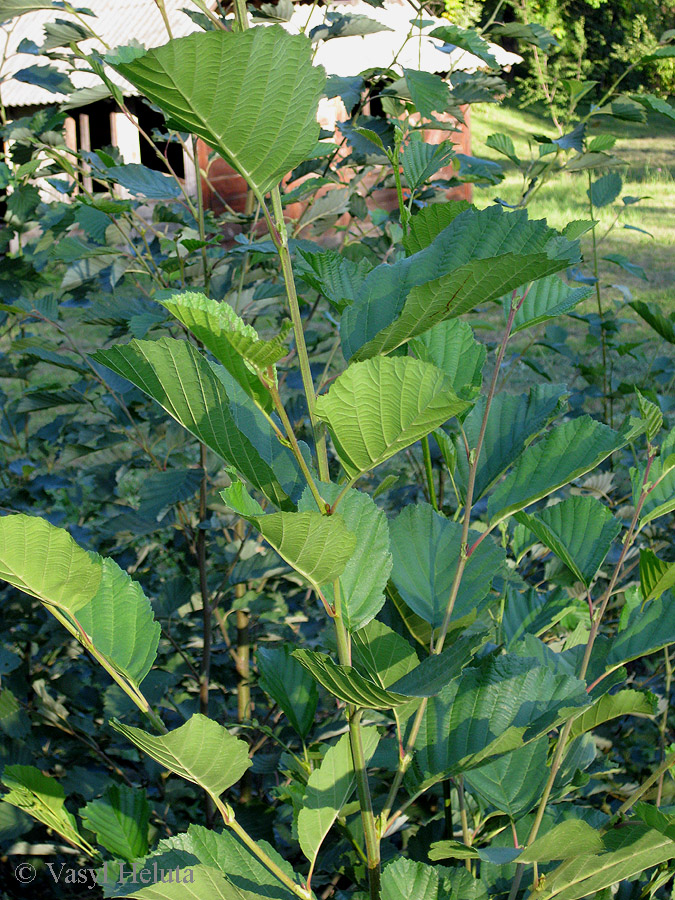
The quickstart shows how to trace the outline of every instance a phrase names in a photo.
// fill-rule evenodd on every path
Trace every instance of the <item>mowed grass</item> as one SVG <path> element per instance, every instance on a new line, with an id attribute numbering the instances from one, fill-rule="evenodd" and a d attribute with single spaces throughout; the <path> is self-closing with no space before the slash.
<path id="1" fill-rule="evenodd" d="M 618 169 L 624 181 L 620 197 L 610 206 L 595 210 L 599 255 L 622 254 L 645 270 L 647 282 L 602 259 L 599 271 L 604 292 L 618 299 L 624 299 L 614 284 L 626 285 L 634 298 L 658 301 L 667 312 L 675 309 L 675 123 L 660 115 L 653 114 L 645 124 L 605 120 L 593 127 L 592 134 L 611 133 L 620 137 L 611 153 L 624 162 Z M 537 151 L 537 143 L 530 137 L 534 133 L 557 137 L 557 133 L 549 121 L 531 110 L 519 110 L 508 104 L 472 106 L 472 152 L 474 156 L 497 160 L 505 166 L 506 178 L 496 187 L 475 188 L 474 197 L 479 204 L 497 196 L 509 203 L 517 202 L 521 195 L 523 179 L 513 163 L 486 146 L 485 141 L 491 133 L 501 132 L 512 138 L 519 158 L 529 160 Z M 532 218 L 545 218 L 558 229 L 574 219 L 589 219 L 587 172 L 575 173 L 556 173 L 536 194 L 527 206 Z M 592 271 L 591 242 L 587 237 L 582 240 L 585 271 Z M 624 206 L 620 198 L 625 195 L 647 197 L 638 204 Z M 651 233 L 652 237 L 624 227 L 635 226 Z M 620 210 L 621 214 L 615 227 L 604 237 Z M 592 171 L 591 176 L 595 179 L 610 169 Z"/>

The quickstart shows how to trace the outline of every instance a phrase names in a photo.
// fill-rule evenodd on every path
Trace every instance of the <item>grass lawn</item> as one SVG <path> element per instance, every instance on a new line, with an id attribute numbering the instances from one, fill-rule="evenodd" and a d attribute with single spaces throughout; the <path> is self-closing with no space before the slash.
<path id="1" fill-rule="evenodd" d="M 644 268 L 648 281 L 632 276 L 612 263 L 601 262 L 600 274 L 603 285 L 619 284 L 628 286 L 634 298 L 660 301 L 668 312 L 675 309 L 675 123 L 655 113 L 643 124 L 613 121 L 601 124 L 592 134 L 607 132 L 621 135 L 612 152 L 626 163 L 618 170 L 625 181 L 621 195 L 649 196 L 640 203 L 625 208 L 621 200 L 596 211 L 595 216 L 600 222 L 598 229 L 600 256 L 618 252 Z M 500 132 L 511 136 L 520 159 L 529 159 L 538 146 L 530 138 L 532 149 L 528 146 L 528 136 L 534 133 L 558 136 L 550 122 L 531 110 L 522 111 L 508 105 L 483 105 L 472 107 L 472 152 L 474 156 L 497 160 L 505 166 L 506 178 L 499 186 L 475 189 L 474 198 L 479 204 L 497 196 L 510 203 L 517 201 L 521 193 L 522 177 L 514 165 L 484 144 L 490 134 Z M 558 173 L 536 193 L 528 207 L 531 218 L 545 217 L 556 228 L 576 219 L 589 219 L 587 173 Z M 591 270 L 590 241 L 582 238 L 587 270 Z M 618 224 L 604 239 L 603 235 L 614 220 L 619 209 L 623 210 Z M 634 230 L 626 229 L 625 225 L 637 226 L 651 233 L 653 238 Z M 610 288 L 606 295 L 622 300 L 622 294 Z M 608 170 L 592 172 L 594 179 Z"/>

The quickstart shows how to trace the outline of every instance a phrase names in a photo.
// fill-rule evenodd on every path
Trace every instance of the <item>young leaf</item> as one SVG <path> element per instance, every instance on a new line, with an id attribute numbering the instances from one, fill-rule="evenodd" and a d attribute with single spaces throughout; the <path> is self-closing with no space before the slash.
<path id="1" fill-rule="evenodd" d="M 258 450 L 258 441 L 243 432 L 238 426 L 245 411 L 231 402 L 225 384 L 216 367 L 189 342 L 164 337 L 158 341 L 134 341 L 96 352 L 93 358 L 130 381 L 155 400 L 180 424 L 228 463 L 236 467 L 238 471 L 276 505 L 291 510 L 293 504 L 272 467 Z M 249 423 L 255 436 L 260 434 L 262 426 L 249 415 Z M 264 444 L 266 436 L 263 432 L 259 440 Z"/>
<path id="2" fill-rule="evenodd" d="M 215 301 L 200 293 L 189 292 L 175 295 L 162 303 L 203 344 L 230 373 L 258 405 L 267 410 L 272 408 L 271 394 L 263 386 L 255 370 L 263 372 L 286 355 L 288 350 L 284 343 L 287 330 L 269 341 L 261 340 L 253 328 L 245 324 L 228 303 Z"/>
<path id="3" fill-rule="evenodd" d="M 294 729 L 304 739 L 312 727 L 318 702 L 318 692 L 314 680 L 291 654 L 291 648 L 285 644 L 280 647 L 259 647 L 256 654 L 260 685 L 282 709 Z"/>
<path id="4" fill-rule="evenodd" d="M 305 160 L 317 142 L 319 131 L 315 113 L 326 81 L 324 70 L 313 66 L 311 44 L 303 35 L 290 35 L 280 26 L 257 27 L 241 33 L 218 30 L 191 34 L 151 50 L 130 62 L 115 62 L 114 68 L 163 110 L 179 130 L 195 134 L 212 146 L 243 176 L 260 197 L 278 184 L 286 173 Z"/>
<path id="5" fill-rule="evenodd" d="M 16 587 L 38 598 L 50 612 L 56 610 L 66 616 L 83 640 L 89 640 L 100 654 L 129 681 L 137 685 L 144 679 L 155 660 L 161 626 L 154 619 L 152 609 L 139 584 L 133 580 L 113 561 L 81 549 L 64 529 L 60 529 L 39 518 L 22 515 L 11 515 L 0 518 L 0 576 Z"/>
<path id="6" fill-rule="evenodd" d="M 355 788 L 356 781 L 349 734 L 345 733 L 333 746 L 328 748 L 319 767 L 314 770 L 309 777 L 298 818 L 298 837 L 302 851 L 308 860 L 313 865 L 321 845 Z M 363 742 L 366 766 L 373 756 L 379 740 L 379 733 L 375 727 L 366 727 L 361 729 L 361 738 Z"/>
<path id="7" fill-rule="evenodd" d="M 131 788 L 123 784 L 114 784 L 107 789 L 103 797 L 90 802 L 79 811 L 86 827 L 97 835 L 99 844 L 116 857 L 130 861 L 144 856 L 148 850 L 148 830 L 150 810 L 146 795 L 144 791 Z"/>
<path id="8" fill-rule="evenodd" d="M 351 666 L 336 664 L 328 655 L 304 649 L 295 649 L 293 655 L 314 677 L 327 690 L 342 701 L 360 708 L 385 710 L 394 708 L 410 701 L 412 697 L 385 690 L 371 680 L 363 676 Z"/>
<path id="9" fill-rule="evenodd" d="M 517 461 L 513 469 L 494 491 L 488 502 L 488 515 L 492 525 L 539 500 L 599 465 L 603 460 L 626 444 L 630 436 L 629 431 L 618 433 L 588 416 L 582 416 L 555 427 L 540 441 L 526 449 Z"/>
<path id="10" fill-rule="evenodd" d="M 357 263 L 329 248 L 317 253 L 299 248 L 295 269 L 295 274 L 317 291 L 323 294 L 340 312 L 355 299 L 366 276 L 372 267 L 367 260 L 361 260 Z"/>
<path id="11" fill-rule="evenodd" d="M 324 515 L 315 510 L 295 513 L 281 512 L 264 515 L 260 507 L 246 494 L 242 500 L 241 485 L 236 483 L 221 492 L 222 499 L 240 515 L 252 523 L 271 546 L 286 562 L 307 579 L 314 589 L 322 596 L 320 586 L 336 579 L 342 574 L 356 547 L 356 536 L 350 531 L 341 515 L 337 513 L 330 516 Z"/>
<path id="12" fill-rule="evenodd" d="M 456 396 L 449 378 L 434 366 L 415 359 L 399 357 L 395 358 L 379 358 L 351 365 L 337 379 L 326 394 L 317 397 L 316 416 L 327 424 L 340 460 L 348 475 L 353 478 L 375 467 L 434 430 L 438 426 L 467 408 L 469 404 Z"/>
<path id="13" fill-rule="evenodd" d="M 440 169 L 447 165 L 454 156 L 455 152 L 452 142 L 446 141 L 439 144 L 431 144 L 421 141 L 412 140 L 405 148 L 402 158 L 403 173 L 408 187 L 412 192 L 419 188 L 433 175 Z"/>
<path id="14" fill-rule="evenodd" d="M 488 136 L 485 143 L 489 147 L 510 159 L 516 166 L 520 166 L 521 162 L 517 154 L 512 140 L 508 135 L 501 133 L 495 133 Z"/>
<path id="15" fill-rule="evenodd" d="M 344 495 L 337 509 L 347 528 L 356 538 L 353 553 L 339 577 L 341 610 L 344 623 L 349 631 L 355 632 L 375 617 L 382 607 L 385 599 L 384 593 L 392 566 L 387 518 L 368 495 L 351 488 Z M 320 483 L 319 489 L 323 498 L 329 503 L 335 503 L 342 490 L 339 485 Z M 299 504 L 299 511 L 315 509 L 316 503 L 307 489 Z M 333 584 L 327 583 L 322 589 L 329 602 L 334 603 Z"/>
<path id="16" fill-rule="evenodd" d="M 391 545 L 394 562 L 391 579 L 407 605 L 434 628 L 442 625 L 460 555 L 462 532 L 461 525 L 437 513 L 427 503 L 406 507 L 390 524 Z M 453 611 L 453 620 L 459 619 L 474 610 L 480 610 L 489 592 L 493 578 L 504 564 L 505 554 L 492 539 L 481 542 L 468 559 Z M 477 532 L 469 531 L 469 544 L 480 536 Z"/>
<path id="17" fill-rule="evenodd" d="M 636 389 L 641 417 L 645 423 L 645 432 L 648 443 L 652 443 L 660 431 L 663 423 L 663 415 L 658 405 L 650 401 L 642 395 L 640 391 Z"/>
<path id="18" fill-rule="evenodd" d="M 649 303 L 645 301 L 635 300 L 628 303 L 638 314 L 661 337 L 669 343 L 675 344 L 675 320 L 670 317 L 666 317 L 655 303 Z"/>
<path id="19" fill-rule="evenodd" d="M 604 722 L 626 715 L 654 716 L 657 712 L 657 698 L 652 694 L 629 689 L 625 689 L 613 694 L 606 694 L 601 697 L 587 710 L 574 720 L 570 734 L 570 741 L 582 734 L 593 729 Z"/>
<path id="20" fill-rule="evenodd" d="M 416 357 L 441 369 L 451 380 L 455 392 L 460 398 L 473 399 L 479 391 L 482 381 L 482 371 L 486 357 L 486 347 L 475 340 L 473 332 L 468 323 L 458 319 L 452 319 L 440 323 L 410 342 L 410 348 Z"/>
<path id="21" fill-rule="evenodd" d="M 532 514 L 521 512 L 515 515 L 516 520 L 525 525 L 536 535 L 537 539 L 556 554 L 583 584 L 588 587 L 600 568 L 613 542 L 621 530 L 621 524 L 604 505 L 592 497 L 584 496 L 573 496 L 559 503 Z"/>
<path id="22" fill-rule="evenodd" d="M 675 507 L 675 428 L 663 438 L 660 448 L 658 457 L 654 459 L 651 466 L 648 480 L 651 487 L 643 503 L 640 519 L 640 528 L 652 521 L 672 511 Z M 630 471 L 633 489 L 633 502 L 637 503 L 644 479 L 645 465 L 641 465 Z"/>
<path id="23" fill-rule="evenodd" d="M 512 334 L 537 325 L 569 312 L 592 291 L 591 286 L 572 288 L 556 275 L 552 275 L 538 280 L 532 284 L 521 306 L 516 313 L 512 329 Z M 505 311 L 510 308 L 511 296 L 507 296 L 504 300 Z M 521 298 L 524 290 L 519 290 L 518 294 Z"/>
<path id="24" fill-rule="evenodd" d="M 22 810 L 78 847 L 93 855 L 91 846 L 81 837 L 74 818 L 65 807 L 65 793 L 62 786 L 55 779 L 45 775 L 33 766 L 15 765 L 6 765 L 3 770 L 1 782 L 10 791 L 2 796 L 2 801 Z"/>
<path id="25" fill-rule="evenodd" d="M 639 566 L 640 582 L 643 600 L 643 605 L 651 600 L 660 598 L 663 593 L 675 585 L 675 563 L 668 563 L 658 558 L 654 552 L 647 548 L 641 548 Z"/>
<path id="26" fill-rule="evenodd" d="M 549 773 L 547 767 L 548 741 L 547 737 L 542 737 L 466 774 L 465 781 L 473 791 L 477 793 L 498 810 L 506 814 L 513 820 L 517 820 L 529 812 L 537 803 L 546 784 Z"/>
<path id="27" fill-rule="evenodd" d="M 161 736 L 152 735 L 136 727 L 125 725 L 116 719 L 111 720 L 112 727 L 166 769 L 201 787 L 216 800 L 228 788 L 237 782 L 251 765 L 248 753 L 249 749 L 247 743 L 231 735 L 224 727 L 200 714 L 194 714 L 185 724 Z"/>

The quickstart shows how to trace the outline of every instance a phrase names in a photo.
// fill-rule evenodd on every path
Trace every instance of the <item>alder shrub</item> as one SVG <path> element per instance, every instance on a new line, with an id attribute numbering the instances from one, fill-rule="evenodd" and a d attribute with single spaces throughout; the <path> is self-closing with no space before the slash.
<path id="1" fill-rule="evenodd" d="M 90 801 L 74 810 L 88 774 L 70 775 L 52 737 L 3 766 L 4 804 L 34 817 L 99 873 L 104 896 L 218 900 L 336 896 L 390 900 L 612 897 L 665 897 L 675 851 L 675 813 L 662 804 L 675 756 L 667 752 L 668 648 L 675 640 L 674 567 L 655 541 L 657 522 L 675 509 L 675 432 L 666 432 L 658 403 L 639 393 L 622 407 L 616 429 L 569 404 L 570 389 L 530 368 L 526 390 L 509 392 L 501 381 L 511 337 L 567 314 L 590 292 L 560 277 L 581 263 L 579 239 L 594 222 L 572 222 L 561 232 L 497 203 L 482 209 L 460 200 L 414 205 L 411 195 L 442 166 L 438 149 L 399 127 L 392 145 L 366 127 L 357 136 L 389 165 L 400 199 L 399 218 L 385 262 L 290 237 L 280 187 L 287 174 L 318 155 L 317 105 L 326 83 L 307 39 L 274 25 L 250 27 L 240 7 L 236 29 L 198 32 L 147 52 L 133 46 L 109 55 L 108 62 L 166 116 L 172 130 L 203 139 L 245 178 L 269 232 L 240 241 L 247 254 L 282 272 L 284 293 L 263 292 L 291 321 L 258 331 L 208 286 L 160 278 L 185 271 L 177 264 L 159 271 L 153 314 L 135 309 L 137 338 L 85 352 L 68 343 L 78 377 L 96 377 L 101 416 L 86 425 L 88 442 L 107 429 L 102 413 L 121 403 L 112 423 L 152 456 L 180 443 L 180 429 L 165 430 L 167 414 L 198 442 L 201 468 L 163 469 L 132 487 L 158 522 L 167 507 L 200 492 L 197 524 L 184 526 L 199 565 L 204 633 L 173 637 L 171 618 L 182 604 L 177 543 L 149 549 L 148 582 L 159 596 L 152 606 L 135 574 L 146 557 L 119 563 L 92 550 L 84 521 L 69 531 L 18 498 L 0 519 L 0 575 L 11 587 L 38 600 L 74 640 L 49 629 L 42 665 L 65 660 L 57 686 L 34 682 L 44 723 L 79 740 L 108 766 Z M 236 615 L 241 639 L 256 608 L 267 629 L 250 667 L 247 637 L 226 648 L 239 662 L 239 721 L 209 713 L 209 668 L 194 673 L 188 650 L 196 645 L 209 663 L 212 612 L 227 644 L 227 615 Z M 650 760 L 630 784 L 596 737 L 618 720 L 624 733 L 647 721 Z M 107 674 L 86 689 L 97 716 L 68 715 L 63 703 L 85 676 L 77 641 Z M 308 351 L 313 313 L 298 292 L 323 297 L 334 351 L 318 360 Z M 40 302 L 6 306 L 28 328 L 59 323 L 41 288 Z M 191 883 L 138 884 L 129 873 L 137 867 L 191 870 Z M 495 344 L 477 342 L 471 323 L 477 307 L 499 310 Z M 21 739 L 23 708 L 5 688 L 0 705 L 9 736 Z M 226 615 L 209 599 L 237 565 L 243 572 Z M 23 333 L 17 350 L 56 365 L 44 337 Z M 52 385 L 24 396 L 41 409 L 67 402 Z M 649 656 L 664 649 L 667 678 L 661 726 L 656 691 L 665 693 Z M 203 209 L 189 251 L 210 260 Z M 115 216 L 127 215 L 130 201 L 98 201 L 87 208 Z M 165 699 L 178 671 L 196 682 Z M 145 533 L 132 511 L 117 532 Z M 4 649 L 0 665 L 21 672 L 14 650 Z M 264 608 L 266 582 L 278 584 L 276 604 Z M 160 638 L 177 652 L 156 666 Z M 627 487 L 620 503 L 609 498 L 613 478 Z M 219 496 L 207 508 L 206 489 L 215 482 Z M 255 716 L 251 707 L 251 680 L 257 679 Z M 111 324 L 99 309 L 92 325 Z M 7 607 L 24 601 L 9 590 Z"/>

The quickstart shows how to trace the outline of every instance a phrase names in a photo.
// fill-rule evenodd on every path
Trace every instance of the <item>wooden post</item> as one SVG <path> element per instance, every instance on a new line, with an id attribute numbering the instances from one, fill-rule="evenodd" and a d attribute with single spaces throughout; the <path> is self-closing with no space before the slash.
<path id="1" fill-rule="evenodd" d="M 75 119 L 69 115 L 65 120 L 64 125 L 65 146 L 72 152 L 73 156 L 76 154 L 78 146 L 77 137 L 77 125 Z M 75 180 L 74 194 L 78 193 L 79 187 L 77 181 Z M 68 181 L 74 181 L 69 176 Z M 73 160 L 74 164 L 76 161 L 74 158 Z"/>
<path id="2" fill-rule="evenodd" d="M 80 113 L 78 117 L 79 127 L 80 149 L 83 151 L 91 151 L 90 124 L 89 115 L 85 113 Z M 93 180 L 91 174 L 91 168 L 88 162 L 82 161 L 82 167 L 84 171 L 83 184 L 85 191 L 92 192 L 93 188 Z"/>

